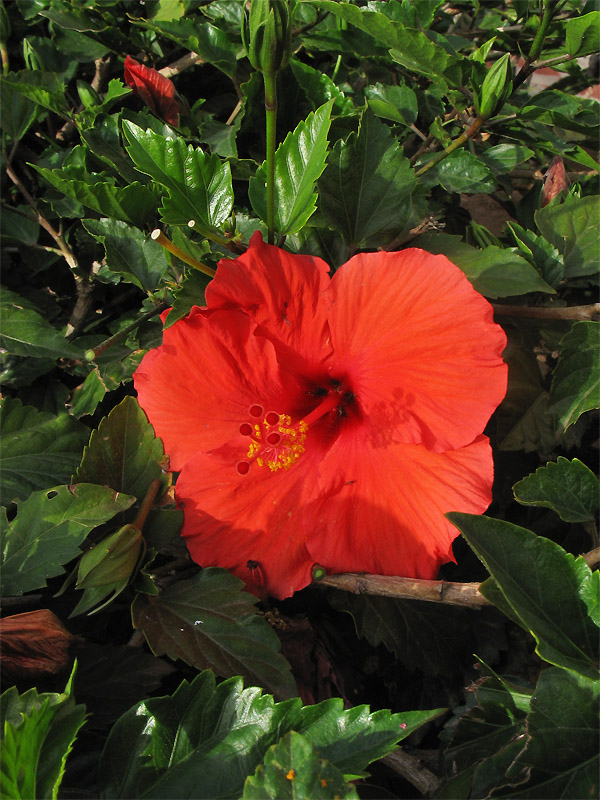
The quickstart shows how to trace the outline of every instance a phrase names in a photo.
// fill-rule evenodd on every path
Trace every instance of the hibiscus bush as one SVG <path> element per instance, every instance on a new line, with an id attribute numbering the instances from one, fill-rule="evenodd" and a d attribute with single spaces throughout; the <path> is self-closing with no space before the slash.
<path id="1" fill-rule="evenodd" d="M 0 795 L 6 798 L 415 798 L 579 798 L 598 796 L 599 577 L 597 457 L 599 203 L 597 173 L 600 13 L 594 0 L 348 0 L 6 0 L 0 4 L 2 142 L 1 455 L 2 521 L 2 735 Z"/>

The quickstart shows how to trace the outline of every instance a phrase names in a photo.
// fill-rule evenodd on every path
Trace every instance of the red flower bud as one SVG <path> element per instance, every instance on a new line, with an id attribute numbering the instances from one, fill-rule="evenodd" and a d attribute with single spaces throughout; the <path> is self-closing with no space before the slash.
<path id="1" fill-rule="evenodd" d="M 566 172 L 562 158 L 560 156 L 556 156 L 546 173 L 542 190 L 541 203 L 541 207 L 545 207 L 558 195 L 562 192 L 567 192 L 570 185 L 570 181 Z"/>
<path id="2" fill-rule="evenodd" d="M 160 74 L 160 72 L 152 68 L 146 67 L 127 55 L 125 61 L 124 77 L 126 82 L 132 89 L 148 106 L 154 114 L 161 117 L 171 125 L 178 125 L 178 119 L 182 109 L 181 103 L 175 98 L 176 90 L 172 81 Z"/>

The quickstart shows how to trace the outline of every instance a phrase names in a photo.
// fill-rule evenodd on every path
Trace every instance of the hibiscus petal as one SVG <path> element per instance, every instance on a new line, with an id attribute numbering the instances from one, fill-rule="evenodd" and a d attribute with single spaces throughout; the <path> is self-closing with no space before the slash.
<path id="1" fill-rule="evenodd" d="M 396 253 L 368 253 L 355 256 L 335 273 L 328 293 L 331 304 L 328 316 L 335 355 L 332 370 L 347 374 L 364 412 L 384 429 L 392 430 L 397 441 L 421 443 L 438 452 L 468 444 L 478 435 L 505 394 L 506 386 L 506 366 L 500 357 L 506 343 L 505 333 L 493 322 L 491 305 L 475 291 L 462 272 L 445 257 L 413 248 Z"/>
<path id="2" fill-rule="evenodd" d="M 441 563 L 453 560 L 451 545 L 459 531 L 444 518 L 445 513 L 455 510 L 470 513 L 483 513 L 490 504 L 493 475 L 492 455 L 487 437 L 481 436 L 468 446 L 444 453 L 434 453 L 419 445 L 399 444 L 380 446 L 369 437 L 341 435 L 321 462 L 321 497 L 307 510 L 305 523 L 310 534 L 306 545 L 314 560 L 332 573 L 355 572 L 433 579 Z"/>
<path id="3" fill-rule="evenodd" d="M 257 231 L 252 236 L 247 252 L 238 258 L 220 260 L 215 278 L 206 288 L 206 301 L 209 308 L 239 308 L 252 316 L 268 336 L 285 346 L 286 361 L 299 355 L 311 364 L 319 364 L 330 352 L 326 310 L 321 294 L 329 284 L 329 267 L 323 260 L 312 256 L 291 254 L 277 247 L 263 243 L 261 232 Z"/>
<path id="4" fill-rule="evenodd" d="M 282 600 L 310 583 L 313 562 L 305 546 L 306 529 L 302 517 L 306 499 L 314 495 L 316 484 L 316 468 L 322 452 L 315 441 L 292 467 L 274 472 L 255 463 L 251 465 L 248 474 L 241 476 L 235 470 L 236 455 L 233 447 L 225 448 L 217 455 L 198 454 L 186 464 L 177 482 L 175 495 L 184 508 L 185 518 L 182 532 L 193 560 L 203 566 L 218 566 L 227 568 L 247 583 L 249 590 L 259 594 L 263 591 Z M 255 572 L 248 568 L 247 561 L 257 562 L 258 567 Z"/>
<path id="5" fill-rule="evenodd" d="M 293 406 L 294 386 L 282 379 L 273 346 L 266 338 L 254 336 L 255 323 L 246 315 L 238 311 L 207 312 L 195 307 L 189 315 L 164 331 L 162 345 L 146 354 L 134 375 L 134 383 L 140 403 L 170 456 L 172 469 L 180 470 L 188 459 L 198 451 L 217 448 L 239 434 L 239 425 L 248 419 L 248 408 L 259 402 L 267 411 L 272 408 L 278 410 Z"/>
<path id="6" fill-rule="evenodd" d="M 125 61 L 124 77 L 127 84 L 148 106 L 153 113 L 163 117 L 169 124 L 177 125 L 180 108 L 179 104 L 175 97 L 175 87 L 172 81 L 165 77 L 158 71 L 152 68 L 146 67 L 127 55 Z"/>

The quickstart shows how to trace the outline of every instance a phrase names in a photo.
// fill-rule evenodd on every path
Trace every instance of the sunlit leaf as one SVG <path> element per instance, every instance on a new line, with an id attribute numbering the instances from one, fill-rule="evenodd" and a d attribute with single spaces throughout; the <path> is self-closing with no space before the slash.
<path id="1" fill-rule="evenodd" d="M 600 213 L 600 196 L 587 196 L 582 198 L 571 198 L 563 204 L 551 204 L 535 212 L 535 220 L 545 238 L 553 244 L 564 257 L 565 278 L 597 275 L 599 267 L 600 231 L 597 224 Z"/>
<path id="2" fill-rule="evenodd" d="M 561 339 L 559 360 L 554 370 L 549 399 L 548 410 L 558 416 L 560 423 L 565 430 L 575 422 L 585 411 L 600 408 L 600 350 L 599 346 L 600 322 L 581 322 L 574 324 L 569 332 Z"/>
<path id="3" fill-rule="evenodd" d="M 579 460 L 575 458 L 571 461 L 559 455 L 557 462 L 550 462 L 514 485 L 513 490 L 517 501 L 525 505 L 540 506 L 553 509 L 564 520 L 570 522 L 586 522 L 596 520 L 600 509 L 600 489 L 597 478 L 592 471 Z"/>

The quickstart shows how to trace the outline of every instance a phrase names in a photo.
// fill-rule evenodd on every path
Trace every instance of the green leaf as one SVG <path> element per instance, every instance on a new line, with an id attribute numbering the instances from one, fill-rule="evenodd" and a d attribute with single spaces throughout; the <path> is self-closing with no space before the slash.
<path id="1" fill-rule="evenodd" d="M 35 310 L 29 302 L 3 286 L 0 298 L 0 346 L 8 352 L 16 355 L 27 356 L 57 358 L 81 358 L 82 354 L 81 350 L 72 344 L 39 313 Z"/>
<path id="2" fill-rule="evenodd" d="M 594 620 L 597 588 L 591 571 L 583 558 L 576 558 L 551 541 L 510 523 L 481 516 L 452 512 L 447 516 L 459 529 L 469 544 L 488 569 L 507 601 L 537 642 L 536 650 L 541 658 L 553 664 L 570 669 L 592 678 L 598 678 L 598 625 Z"/>
<path id="3" fill-rule="evenodd" d="M 491 147 L 478 154 L 478 158 L 496 175 L 500 175 L 507 174 L 519 164 L 529 159 L 535 155 L 533 150 L 522 145 L 510 143 L 504 143 Z"/>
<path id="4" fill-rule="evenodd" d="M 528 799 L 597 797 L 599 787 L 600 761 L 597 744 L 600 734 L 597 709 L 600 690 L 600 682 L 551 667 L 541 672 L 531 703 L 531 710 L 528 716 L 524 746 L 507 771 L 507 776 L 518 783 L 517 790 L 503 796 Z M 526 784 L 519 783 L 526 777 Z"/>
<path id="5" fill-rule="evenodd" d="M 589 522 L 597 519 L 600 508 L 600 490 L 597 478 L 589 468 L 576 458 L 571 461 L 559 455 L 557 462 L 550 462 L 516 483 L 513 490 L 516 499 L 520 504 L 539 506 L 553 509 L 565 522 Z"/>
<path id="6" fill-rule="evenodd" d="M 330 100 L 314 112 L 310 113 L 305 121 L 301 121 L 293 132 L 289 133 L 283 143 L 279 145 L 275 154 L 275 229 L 280 235 L 296 234 L 305 224 L 316 209 L 317 195 L 314 191 L 314 184 L 324 171 L 327 149 L 329 128 L 331 123 L 330 114 L 334 100 Z M 267 210 L 266 182 L 267 170 L 265 161 L 250 181 L 249 188 L 249 196 L 253 209 L 262 220 L 266 222 Z"/>
<path id="7" fill-rule="evenodd" d="M 281 654 L 279 640 L 266 621 L 255 612 L 256 598 L 243 591 L 243 582 L 225 570 L 209 567 L 190 579 L 171 585 L 158 596 L 137 595 L 132 607 L 133 625 L 142 630 L 153 652 L 158 656 L 166 654 L 173 659 L 179 658 L 199 669 L 211 668 L 219 675 L 225 677 L 242 674 L 248 682 L 267 688 L 281 698 L 296 695 L 296 686 L 287 663 Z"/>
<path id="8" fill-rule="evenodd" d="M 18 511 L 12 522 L 8 522 L 4 510 L 0 519 L 2 526 L 2 592 L 7 595 L 19 595 L 30 590 L 45 587 L 47 579 L 64 573 L 63 566 L 80 554 L 79 546 L 93 528 L 107 521 L 133 504 L 135 498 L 93 484 L 82 484 L 75 486 L 62 486 L 32 493 L 27 500 L 18 503 Z"/>
<path id="9" fill-rule="evenodd" d="M 74 417 L 78 419 L 86 415 L 93 414 L 97 407 L 99 402 L 103 399 L 107 391 L 107 387 L 101 377 L 97 367 L 96 366 L 87 376 L 83 383 L 74 389 L 69 403 L 71 412 Z"/>
<path id="10" fill-rule="evenodd" d="M 34 245 L 37 243 L 40 231 L 40 226 L 36 219 L 31 216 L 32 212 L 31 208 L 22 206 L 15 209 L 8 207 L 2 207 L 0 218 L 0 234 L 4 242 L 11 241 L 16 241 L 21 242 L 27 245 Z"/>
<path id="11" fill-rule="evenodd" d="M 106 254 L 106 265 L 111 271 L 124 276 L 125 280 L 134 284 L 146 292 L 153 292 L 160 284 L 162 278 L 168 267 L 164 249 L 140 230 L 116 219 L 104 218 L 99 220 L 84 220 L 82 223 L 88 232 L 104 245 Z"/>
<path id="12" fill-rule="evenodd" d="M 164 199 L 160 211 L 164 223 L 175 225 L 187 225 L 190 220 L 194 220 L 198 232 L 204 235 L 209 234 L 225 222 L 232 210 L 233 200 L 230 166 L 215 155 L 207 155 L 199 148 L 188 147 L 182 138 L 166 138 L 154 133 L 151 129 L 144 130 L 128 120 L 123 120 L 123 131 L 128 142 L 127 151 L 138 169 L 166 187 L 170 196 Z"/>
<path id="13" fill-rule="evenodd" d="M 597 52 L 600 39 L 600 11 L 591 11 L 590 13 L 567 20 L 565 23 L 566 45 L 567 51 L 571 56 L 576 56 L 580 57 Z"/>
<path id="14" fill-rule="evenodd" d="M 367 98 L 369 107 L 376 116 L 405 125 L 410 125 L 415 123 L 418 115 L 417 100 L 415 92 L 407 86 L 385 85 L 377 83 L 372 86 L 365 87 L 365 97 Z"/>
<path id="15" fill-rule="evenodd" d="M 351 99 L 345 97 L 343 93 L 336 85 L 327 74 L 296 59 L 292 59 L 289 66 L 296 80 L 315 110 L 333 98 L 332 112 L 334 116 L 353 113 L 354 107 Z"/>
<path id="16" fill-rule="evenodd" d="M 211 278 L 196 270 L 191 269 L 186 275 L 181 284 L 179 291 L 175 294 L 172 307 L 165 321 L 165 328 L 169 327 L 175 322 L 188 314 L 193 306 L 203 306 L 206 304 L 205 297 L 205 290 Z"/>
<path id="17" fill-rule="evenodd" d="M 94 118 L 93 127 L 80 132 L 81 138 L 92 153 L 114 170 L 129 184 L 140 180 L 140 174 L 133 166 L 129 158 L 124 154 L 120 140 L 118 120 L 116 115 L 111 116 L 101 113 Z M 122 90 L 126 90 L 120 81 L 114 80 L 109 83 L 109 88 L 115 84 Z M 103 105 L 108 102 L 108 93 Z M 126 91 L 130 91 L 128 86 Z"/>
<path id="18" fill-rule="evenodd" d="M 15 85 L 4 80 L 0 80 L 0 108 L 2 128 L 14 141 L 19 141 L 29 129 L 38 116 L 39 109 L 36 103 L 21 93 Z M 18 76 L 10 72 L 7 77 L 18 81 Z"/>
<path id="19" fill-rule="evenodd" d="M 425 173 L 421 179 L 424 185 L 429 187 L 439 184 L 448 192 L 452 192 L 472 194 L 483 193 L 490 193 L 496 188 L 496 181 L 491 171 L 485 163 L 467 150 L 456 150 L 446 157 L 435 166 Z M 434 155 L 420 162 L 418 166 L 423 165 L 430 158 L 437 157 Z"/>
<path id="20" fill-rule="evenodd" d="M 59 73 L 28 70 L 23 70 L 16 73 L 10 73 L 0 81 L 1 85 L 10 87 L 38 105 L 64 117 L 68 117 L 69 112 L 65 97 L 65 88 L 63 76 Z"/>
<path id="21" fill-rule="evenodd" d="M 537 270 L 511 248 L 500 249 L 492 244 L 482 250 L 463 243 L 459 236 L 435 233 L 420 235 L 412 244 L 434 254 L 444 254 L 463 271 L 476 290 L 487 297 L 494 298 L 519 295 L 534 291 L 555 293 L 554 289 L 542 279 Z"/>
<path id="22" fill-rule="evenodd" d="M 264 764 L 257 767 L 255 774 L 247 778 L 244 787 L 243 798 L 261 800 L 265 798 L 299 800 L 299 798 L 321 798 L 325 800 L 336 800 L 340 798 L 350 798 L 358 800 L 359 796 L 354 786 L 344 781 L 343 774 L 327 760 L 319 757 L 319 752 L 299 733 L 290 730 L 278 743 L 270 748 L 265 755 Z"/>
<path id="23" fill-rule="evenodd" d="M 1 797 L 5 800 L 56 799 L 65 770 L 66 760 L 71 750 L 77 734 L 85 720 L 85 705 L 75 705 L 71 692 L 72 675 L 63 694 L 48 693 L 40 694 L 34 688 L 20 695 L 15 687 L 8 689 L 0 698 L 0 709 L 3 730 L 0 757 Z"/>
<path id="24" fill-rule="evenodd" d="M 600 249 L 600 232 L 597 222 L 600 215 L 600 196 L 588 196 L 581 198 L 571 198 L 559 205 L 551 204 L 535 212 L 535 220 L 543 236 L 555 246 L 564 257 L 565 279 L 598 274 L 598 253 Z"/>
<path id="25" fill-rule="evenodd" d="M 412 204 L 411 197 L 415 184 L 414 174 L 407 160 L 402 154 L 388 127 L 367 110 L 363 115 L 358 133 L 351 133 L 346 140 L 339 140 L 330 154 L 327 167 L 318 184 L 320 195 L 320 209 L 327 220 L 341 232 L 347 242 L 354 247 L 364 247 L 388 242 L 401 233 L 409 220 Z"/>
<path id="26" fill-rule="evenodd" d="M 164 460 L 164 452 L 162 441 L 155 437 L 154 430 L 135 398 L 128 396 L 110 412 L 108 416 L 102 419 L 97 430 L 93 431 L 79 467 L 73 478 L 75 483 L 94 482 L 142 499 L 153 479 L 165 476 L 161 466 Z"/>
<path id="27" fill-rule="evenodd" d="M 545 281 L 555 288 L 559 286 L 564 277 L 564 262 L 562 256 L 554 246 L 541 236 L 523 228 L 515 222 L 509 221 L 507 225 L 515 240 L 518 248 L 524 256 L 539 272 Z"/>
<path id="28" fill-rule="evenodd" d="M 0 460 L 2 464 L 0 475 L 0 489 L 4 502 L 9 502 L 19 497 L 24 498 L 32 491 L 67 481 L 80 460 L 83 446 L 87 438 L 87 429 L 66 413 L 55 415 L 45 412 L 40 412 L 32 406 L 23 406 L 20 400 L 7 397 L 0 401 Z"/>
<path id="29" fill-rule="evenodd" d="M 88 173 L 83 166 L 72 165 L 58 169 L 50 169 L 32 165 L 39 174 L 53 186 L 67 196 L 104 216 L 141 226 L 150 220 L 156 212 L 157 202 L 151 190 L 139 182 L 134 182 L 124 188 L 116 186 L 112 177 L 95 173 Z"/>
<path id="30" fill-rule="evenodd" d="M 548 410 L 558 416 L 560 424 L 565 430 L 577 420 L 585 411 L 600 408 L 600 365 L 599 344 L 600 322 L 582 321 L 574 323 L 570 331 L 560 340 L 560 358 L 554 370 L 550 392 Z"/>
<path id="31" fill-rule="evenodd" d="M 299 698 L 276 703 L 256 686 L 244 689 L 241 677 L 231 678 L 217 685 L 213 674 L 207 671 L 198 675 L 191 684 L 184 680 L 172 697 L 153 698 L 136 705 L 120 718 L 110 731 L 99 765 L 100 796 L 104 798 L 161 797 L 187 797 L 220 799 L 241 796 L 245 778 L 254 773 L 269 748 L 292 730 L 302 734 L 321 755 L 344 773 L 362 774 L 370 762 L 389 753 L 395 744 L 423 724 L 440 715 L 442 710 L 390 714 L 387 710 L 370 713 L 367 706 L 359 706 L 346 711 L 340 698 L 302 708 Z"/>

